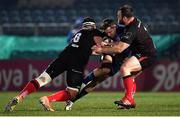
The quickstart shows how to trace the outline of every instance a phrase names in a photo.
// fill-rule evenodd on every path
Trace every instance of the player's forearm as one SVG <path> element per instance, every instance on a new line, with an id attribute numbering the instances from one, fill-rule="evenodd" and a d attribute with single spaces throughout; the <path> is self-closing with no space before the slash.
<path id="1" fill-rule="evenodd" d="M 102 53 L 109 54 L 113 54 L 116 53 L 114 54 L 119 53 L 122 51 L 119 51 L 119 48 L 115 46 L 111 47 L 103 47 L 102 49 Z"/>
<path id="2" fill-rule="evenodd" d="M 102 53 L 111 54 L 115 54 L 120 53 L 126 49 L 129 45 L 130 44 L 122 43 L 113 43 L 112 46 L 105 47 L 107 46 L 103 47 L 102 48 Z"/>

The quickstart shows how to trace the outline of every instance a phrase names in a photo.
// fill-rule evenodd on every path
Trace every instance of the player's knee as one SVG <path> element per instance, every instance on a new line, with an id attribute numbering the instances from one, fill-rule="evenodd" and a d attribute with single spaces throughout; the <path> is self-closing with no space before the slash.
<path id="1" fill-rule="evenodd" d="M 105 56 L 103 61 L 105 62 L 112 63 L 112 57 L 109 55 L 107 55 Z"/>
<path id="2" fill-rule="evenodd" d="M 120 68 L 120 73 L 123 74 L 127 72 L 129 70 L 127 66 L 126 65 L 122 65 Z"/>
<path id="3" fill-rule="evenodd" d="M 44 72 L 40 75 L 40 76 L 35 79 L 38 83 L 39 85 L 39 87 L 41 87 L 47 84 L 52 81 L 52 79 L 49 75 L 48 73 Z"/>

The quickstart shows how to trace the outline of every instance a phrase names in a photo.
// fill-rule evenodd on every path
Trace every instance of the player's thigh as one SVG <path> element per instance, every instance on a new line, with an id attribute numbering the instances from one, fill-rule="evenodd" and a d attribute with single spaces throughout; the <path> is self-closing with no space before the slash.
<path id="1" fill-rule="evenodd" d="M 138 59 L 134 56 L 133 56 L 129 58 L 122 64 L 121 68 L 122 67 L 128 70 L 130 70 L 130 72 L 139 71 L 143 68 L 142 67 Z"/>
<path id="2" fill-rule="evenodd" d="M 72 70 L 68 70 L 67 73 L 67 79 L 66 80 L 67 84 L 67 88 L 74 90 L 80 91 L 79 90 L 82 84 L 83 78 L 83 73 L 84 72 L 73 69 L 70 69 Z"/>
<path id="3" fill-rule="evenodd" d="M 66 61 L 62 61 L 64 60 L 60 58 L 56 58 L 56 59 L 52 61 L 45 71 L 49 74 L 52 79 L 53 79 L 66 70 Z"/>

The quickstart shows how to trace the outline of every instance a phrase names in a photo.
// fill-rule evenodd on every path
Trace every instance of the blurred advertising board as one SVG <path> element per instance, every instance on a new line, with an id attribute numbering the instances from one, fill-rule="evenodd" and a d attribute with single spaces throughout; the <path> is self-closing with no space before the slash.
<path id="1" fill-rule="evenodd" d="M 20 90 L 24 87 L 26 83 L 32 79 L 37 77 L 48 65 L 51 61 L 49 60 L 1 60 L 0 63 L 0 91 L 16 91 Z M 143 73 L 136 78 L 137 86 L 137 90 L 140 91 L 179 91 L 180 89 L 180 61 L 171 61 L 163 60 L 158 62 L 150 68 L 145 70 Z M 118 73 L 114 75 L 115 76 L 109 78 L 96 87 L 96 91 L 123 91 L 123 86 L 121 78 L 119 73 Z M 66 77 L 66 73 L 62 73 L 49 84 L 39 90 L 44 91 L 55 91 L 63 89 L 66 87 L 66 83 L 65 79 Z M 97 61 L 90 60 L 85 71 L 85 75 L 86 75 L 95 68 L 99 66 L 101 64 Z"/>

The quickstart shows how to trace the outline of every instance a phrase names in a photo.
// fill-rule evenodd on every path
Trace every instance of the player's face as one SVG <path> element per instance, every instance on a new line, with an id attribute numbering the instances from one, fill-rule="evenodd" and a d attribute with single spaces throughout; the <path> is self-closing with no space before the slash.
<path id="1" fill-rule="evenodd" d="M 105 32 L 109 37 L 114 38 L 116 34 L 116 25 L 114 25 L 116 24 L 112 25 L 106 28 L 105 31 Z"/>

